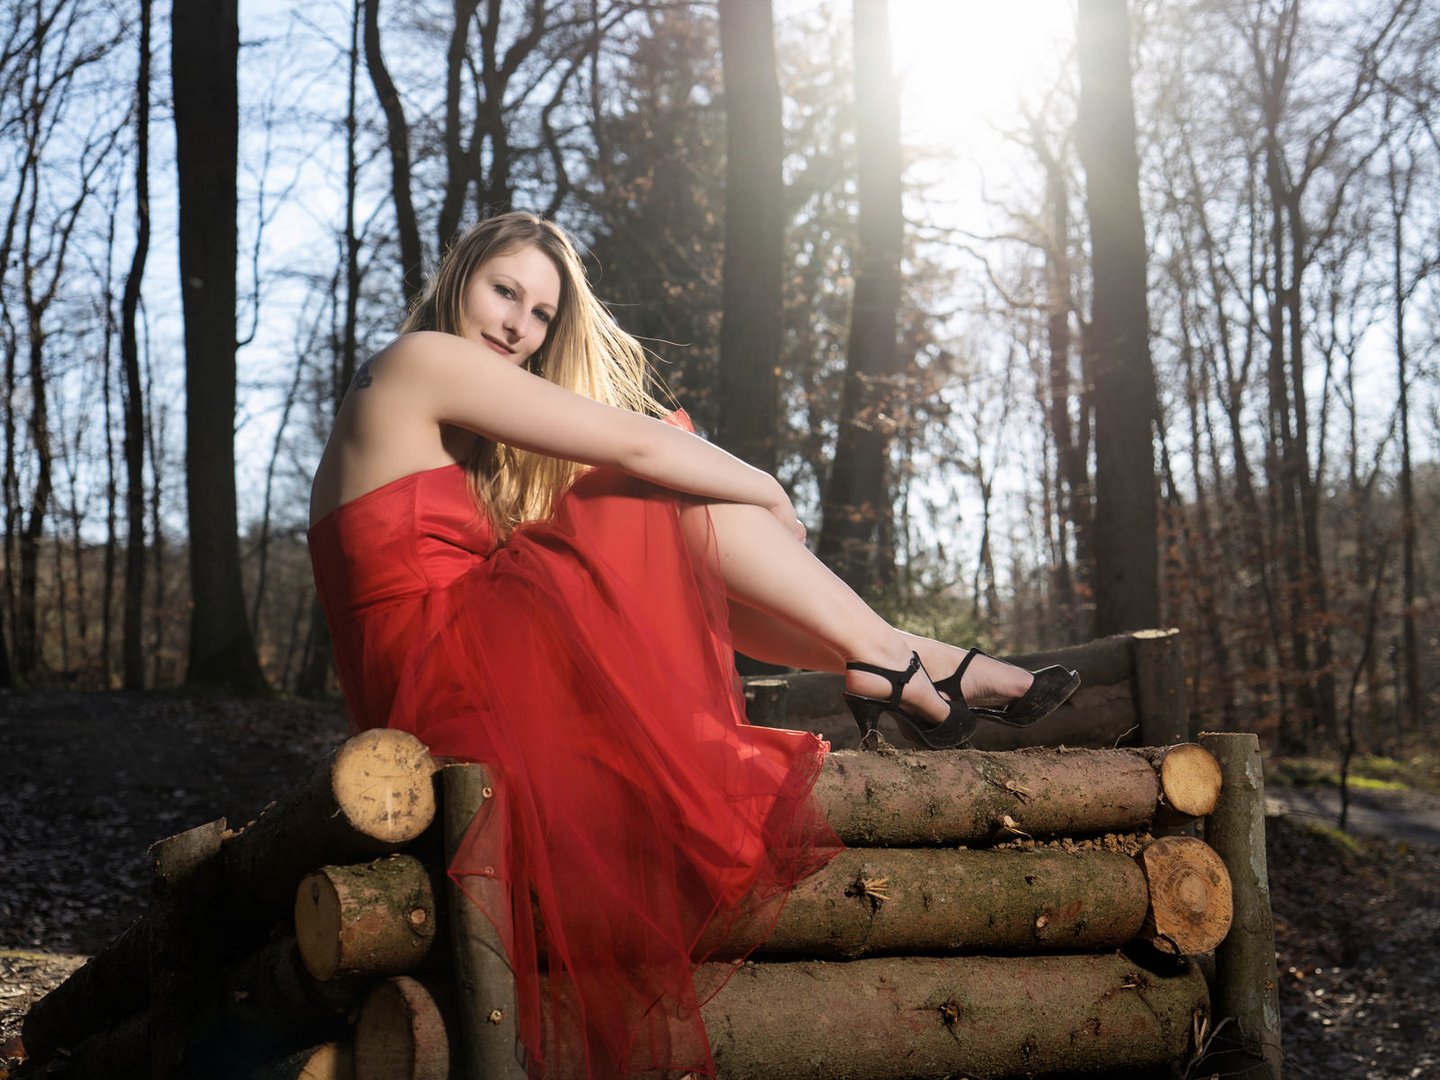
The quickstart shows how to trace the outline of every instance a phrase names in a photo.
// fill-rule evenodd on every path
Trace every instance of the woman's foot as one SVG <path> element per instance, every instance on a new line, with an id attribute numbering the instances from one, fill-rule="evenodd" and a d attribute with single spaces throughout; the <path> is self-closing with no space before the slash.
<path id="1" fill-rule="evenodd" d="M 922 667 L 904 685 L 901 696 L 901 704 L 916 719 L 939 725 L 950 716 L 950 703 L 935 687 L 921 656 Z M 857 669 L 848 669 L 845 674 L 845 690 L 852 694 L 875 699 L 888 699 L 893 692 L 891 684 L 885 677 Z M 896 641 L 877 648 L 856 659 L 898 672 L 903 672 L 910 662 L 912 651 L 907 642 L 897 636 Z"/>
<path id="2" fill-rule="evenodd" d="M 959 748 L 967 745 L 976 725 L 975 715 L 963 702 L 948 700 L 941 695 L 929 678 L 918 655 L 911 650 L 904 669 L 859 660 L 846 662 L 846 691 L 844 698 L 862 733 L 862 745 L 871 746 L 871 737 L 879 734 L 878 723 L 881 716 L 888 713 L 894 717 L 903 741 L 917 748 L 935 750 Z M 871 655 L 886 655 L 886 664 L 897 663 L 888 647 L 879 647 Z M 882 696 L 877 688 L 882 681 L 889 691 Z"/>
<path id="3" fill-rule="evenodd" d="M 1032 672 L 978 652 L 966 668 L 961 683 L 961 692 L 967 705 L 999 708 L 1024 696 L 1033 683 Z M 919 654 L 924 665 L 939 681 L 948 678 L 964 660 L 968 650 L 913 635 L 903 634 L 909 646 Z"/>

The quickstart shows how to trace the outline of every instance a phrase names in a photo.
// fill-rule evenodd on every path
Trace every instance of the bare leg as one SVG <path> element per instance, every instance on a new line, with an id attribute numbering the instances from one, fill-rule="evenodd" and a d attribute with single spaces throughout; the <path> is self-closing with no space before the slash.
<path id="1" fill-rule="evenodd" d="M 780 619 L 753 608 L 732 597 L 729 601 L 729 624 L 735 646 L 742 653 L 757 660 L 806 670 L 844 673 L 845 658 L 834 652 L 821 640 Z M 1007 664 L 978 656 L 967 670 L 963 681 L 967 704 L 1001 706 L 1023 694 L 1032 679 L 1030 674 Z M 944 642 L 897 630 L 919 656 L 933 678 L 941 678 L 956 670 L 968 650 Z"/>
<path id="2" fill-rule="evenodd" d="M 784 621 L 749 606 L 732 596 L 729 601 L 729 625 L 736 649 L 748 656 L 764 662 L 809 670 L 843 673 L 845 660 L 840 654 L 833 651 L 821 640 Z"/>
<path id="3" fill-rule="evenodd" d="M 745 607 L 786 624 L 804 638 L 814 639 L 821 647 L 821 657 L 831 653 L 845 660 L 860 659 L 889 669 L 904 670 L 917 642 L 925 645 L 922 662 L 927 654 L 942 664 L 964 655 L 951 647 L 903 635 L 888 624 L 764 510 L 749 505 L 722 503 L 709 506 L 723 579 L 729 593 Z M 966 680 L 967 698 L 973 685 L 977 697 L 994 696 L 1007 699 L 1021 695 L 1029 684 L 1030 674 L 992 660 L 991 665 L 973 664 Z M 913 678 L 904 691 L 903 702 L 916 713 L 940 722 L 948 713 L 948 705 L 927 679 Z M 845 684 L 852 692 L 883 698 L 890 693 L 885 679 L 863 672 L 847 671 Z M 693 543 L 706 543 L 693 524 L 686 529 Z"/>

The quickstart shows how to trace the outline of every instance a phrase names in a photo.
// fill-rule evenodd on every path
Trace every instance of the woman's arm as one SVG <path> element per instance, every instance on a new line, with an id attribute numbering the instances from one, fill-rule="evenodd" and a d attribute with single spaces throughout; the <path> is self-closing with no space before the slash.
<path id="1" fill-rule="evenodd" d="M 774 476 L 749 465 L 712 444 L 670 424 L 627 410 L 595 402 L 520 369 L 513 363 L 459 336 L 423 331 L 400 338 L 370 362 L 369 375 L 377 385 L 384 381 L 387 395 L 402 394 L 439 423 L 452 424 L 517 447 L 589 465 L 610 466 L 666 488 L 712 500 L 748 503 L 767 508 L 795 534 L 803 536 L 787 494 Z"/>

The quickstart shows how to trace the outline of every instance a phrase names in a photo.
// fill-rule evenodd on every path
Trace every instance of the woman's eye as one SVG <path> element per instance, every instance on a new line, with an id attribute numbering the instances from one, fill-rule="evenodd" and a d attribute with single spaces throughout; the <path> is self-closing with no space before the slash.
<path id="1" fill-rule="evenodd" d="M 513 291 L 507 286 L 500 284 L 494 286 L 496 293 L 507 299 L 513 299 L 515 295 Z"/>
<path id="2" fill-rule="evenodd" d="M 546 312 L 536 308 L 532 313 L 541 324 L 549 325 L 552 317 Z"/>

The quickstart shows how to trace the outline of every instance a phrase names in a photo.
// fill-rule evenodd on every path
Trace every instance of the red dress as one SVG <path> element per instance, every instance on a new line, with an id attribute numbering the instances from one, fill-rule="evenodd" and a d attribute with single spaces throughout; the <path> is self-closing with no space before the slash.
<path id="1" fill-rule="evenodd" d="M 702 505 L 605 468 L 586 472 L 558 501 L 553 518 L 518 528 L 502 547 L 475 510 L 464 472 L 455 465 L 409 475 L 343 505 L 315 524 L 308 536 L 317 587 L 334 640 L 335 663 L 353 723 L 415 732 L 437 755 L 486 762 L 495 794 L 475 819 L 449 871 L 497 926 L 516 978 L 522 1054 L 530 1075 L 568 1077 L 715 1071 L 698 1007 L 721 985 L 694 964 L 740 913 L 776 916 L 785 891 L 841 849 L 810 795 L 828 745 L 816 735 L 753 727 L 744 720 L 709 512 Z"/>

